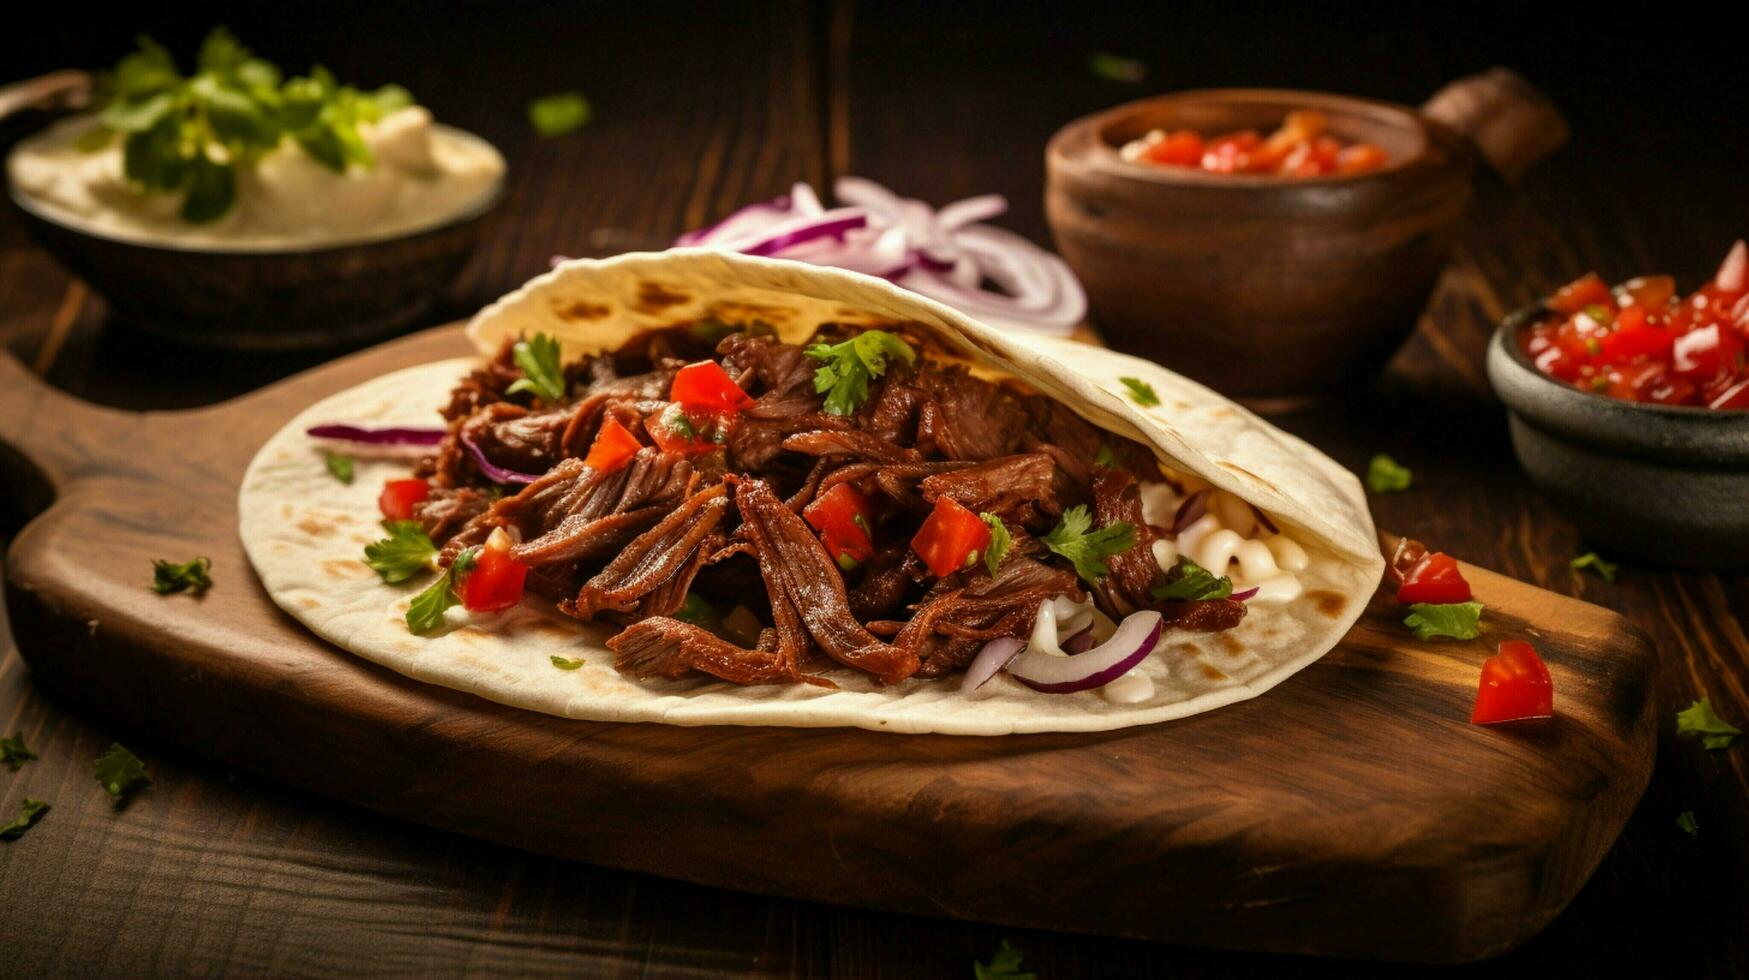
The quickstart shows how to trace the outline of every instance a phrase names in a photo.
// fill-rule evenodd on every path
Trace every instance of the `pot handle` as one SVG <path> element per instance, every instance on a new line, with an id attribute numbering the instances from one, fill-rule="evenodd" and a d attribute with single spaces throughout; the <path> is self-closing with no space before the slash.
<path id="1" fill-rule="evenodd" d="M 34 78 L 0 86 L 0 121 L 27 109 L 78 109 L 89 105 L 93 81 L 90 73 L 75 69 L 65 69 Z"/>
<path id="2" fill-rule="evenodd" d="M 1526 169 L 1564 144 L 1570 133 L 1567 123 L 1552 102 L 1520 74 L 1499 66 L 1448 83 L 1421 106 L 1422 115 L 1467 137 L 1493 169 L 1509 183 L 1515 183 Z"/>

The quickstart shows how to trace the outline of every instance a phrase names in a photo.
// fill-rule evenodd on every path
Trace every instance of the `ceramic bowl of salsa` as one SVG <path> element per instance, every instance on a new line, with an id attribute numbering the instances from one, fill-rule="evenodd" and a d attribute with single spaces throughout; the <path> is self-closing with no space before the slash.
<path id="1" fill-rule="evenodd" d="M 1152 97 L 1079 119 L 1057 133 L 1047 149 L 1046 211 L 1059 250 L 1086 287 L 1093 323 L 1114 347 L 1155 360 L 1253 404 L 1297 400 L 1350 386 L 1380 370 L 1413 329 L 1447 260 L 1466 206 L 1478 157 L 1509 178 L 1564 141 L 1566 128 L 1548 101 L 1512 72 L 1498 69 L 1453 83 L 1420 108 L 1327 93 L 1254 89 L 1195 90 Z M 1294 140 L 1291 130 L 1311 114 L 1320 124 L 1313 139 Z"/>
<path id="2" fill-rule="evenodd" d="M 1740 244 L 1719 274 L 1688 297 L 1676 292 L 1668 276 L 1642 276 L 1611 288 L 1591 274 L 1506 318 L 1493 336 L 1487 356 L 1488 378 L 1509 411 L 1509 429 L 1515 452 L 1531 481 L 1557 503 L 1592 543 L 1679 567 L 1729 570 L 1749 568 L 1749 299 L 1744 276 L 1747 255 Z"/>

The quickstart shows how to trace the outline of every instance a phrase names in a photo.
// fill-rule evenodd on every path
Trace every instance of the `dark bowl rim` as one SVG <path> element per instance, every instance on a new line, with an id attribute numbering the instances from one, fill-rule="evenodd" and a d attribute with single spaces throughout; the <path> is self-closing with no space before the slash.
<path id="1" fill-rule="evenodd" d="M 344 251 L 395 244 L 445 232 L 478 220 L 496 208 L 507 195 L 508 162 L 489 188 L 463 209 L 436 222 L 393 233 L 349 239 L 330 244 L 281 248 L 230 248 L 145 241 L 105 234 L 70 223 L 46 211 L 35 202 L 27 199 L 11 178 L 10 152 L 6 158 L 6 181 L 8 196 L 13 204 L 32 218 L 72 235 L 111 245 L 170 255 L 236 259 L 259 258 L 294 258 L 336 254 Z M 503 158 L 497 147 L 476 134 L 454 127 L 442 126 L 491 146 Z"/>
<path id="2" fill-rule="evenodd" d="M 1078 117 L 1063 126 L 1049 143 L 1073 130 L 1088 128 L 1100 162 L 1115 166 L 1117 174 L 1151 183 L 1249 191 L 1283 188 L 1310 188 L 1356 184 L 1393 177 L 1424 159 L 1432 151 L 1435 140 L 1432 128 L 1414 107 L 1384 100 L 1319 90 L 1242 87 L 1225 87 L 1156 93 Z M 1104 139 L 1103 131 L 1111 125 L 1164 102 L 1259 103 L 1303 104 L 1309 98 L 1399 119 L 1423 139 L 1419 153 L 1391 159 L 1385 167 L 1363 173 L 1299 177 L 1271 174 L 1218 174 L 1191 167 L 1158 167 L 1127 161 Z"/>

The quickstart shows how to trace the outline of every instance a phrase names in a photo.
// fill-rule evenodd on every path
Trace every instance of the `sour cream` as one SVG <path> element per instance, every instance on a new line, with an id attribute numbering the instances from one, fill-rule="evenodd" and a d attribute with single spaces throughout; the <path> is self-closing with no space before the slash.
<path id="1" fill-rule="evenodd" d="M 288 140 L 251 166 L 238 169 L 235 205 L 220 218 L 204 225 L 182 221 L 180 194 L 142 193 L 125 179 L 120 139 L 100 151 L 82 152 L 75 144 L 96 122 L 91 116 L 72 117 L 21 143 L 8 159 L 8 174 L 16 195 L 29 207 L 58 222 L 105 237 L 187 248 L 269 251 L 328 246 L 401 235 L 438 225 L 481 206 L 495 193 L 506 167 L 502 157 L 492 145 L 470 134 L 435 124 L 425 108 L 412 105 L 359 128 L 376 161 L 371 167 L 350 166 L 343 174 L 327 169 Z"/>
<path id="2" fill-rule="evenodd" d="M 1271 534 L 1259 524 L 1247 503 L 1224 491 L 1216 490 L 1206 513 L 1180 532 L 1174 540 L 1158 539 L 1152 545 L 1152 554 L 1163 571 L 1175 567 L 1182 554 L 1217 576 L 1231 576 L 1236 592 L 1257 587 L 1253 602 L 1290 602 L 1304 591 L 1298 574 L 1308 569 L 1311 560 L 1303 548 L 1286 534 Z M 1183 499 L 1167 483 L 1144 483 L 1139 487 L 1144 521 L 1157 526 L 1170 526 Z"/>

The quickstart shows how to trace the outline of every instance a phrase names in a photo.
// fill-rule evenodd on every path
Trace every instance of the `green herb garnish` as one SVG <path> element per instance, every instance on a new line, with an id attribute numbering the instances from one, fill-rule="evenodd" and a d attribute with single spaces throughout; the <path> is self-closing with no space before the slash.
<path id="1" fill-rule="evenodd" d="M 989 529 L 990 533 L 989 543 L 983 557 L 987 569 L 992 578 L 996 577 L 1001 563 L 1012 546 L 1012 537 L 1005 524 L 999 516 L 988 512 L 981 512 L 979 516 Z"/>
<path id="2" fill-rule="evenodd" d="M 1135 545 L 1135 530 L 1126 522 L 1118 522 L 1091 532 L 1092 519 L 1086 505 L 1077 505 L 1065 511 L 1058 526 L 1040 540 L 1054 553 L 1070 561 L 1079 576 L 1090 584 L 1096 584 L 1110 572 L 1103 559 L 1126 551 Z"/>
<path id="3" fill-rule="evenodd" d="M 806 355 L 825 363 L 815 371 L 814 381 L 816 393 L 825 393 L 824 409 L 827 413 L 840 416 L 850 415 L 866 400 L 870 381 L 885 374 L 888 357 L 897 357 L 909 365 L 915 363 L 916 353 L 905 341 L 890 332 L 869 329 L 839 344 L 814 343 L 805 350 Z"/>
<path id="4" fill-rule="evenodd" d="M 1180 556 L 1174 568 L 1168 572 L 1164 584 L 1151 589 L 1151 596 L 1157 600 L 1180 600 L 1195 601 L 1227 598 L 1232 595 L 1233 585 L 1230 577 L 1224 575 L 1218 577 L 1186 556 Z"/>
<path id="5" fill-rule="evenodd" d="M 1124 57 L 1104 51 L 1096 51 L 1091 54 L 1089 60 L 1089 69 L 1098 77 L 1113 81 L 1131 84 L 1136 84 L 1145 80 L 1148 74 L 1148 66 L 1141 60 Z"/>
<path id="6" fill-rule="evenodd" d="M 1718 717 L 1707 698 L 1701 698 L 1676 714 L 1676 730 L 1679 735 L 1699 738 L 1704 748 L 1711 750 L 1719 750 L 1728 747 L 1736 736 L 1742 734 L 1741 730 Z"/>
<path id="7" fill-rule="evenodd" d="M 352 457 L 330 451 L 324 451 L 324 460 L 327 470 L 341 483 L 350 485 L 355 477 L 355 463 Z"/>
<path id="8" fill-rule="evenodd" d="M 389 536 L 366 546 L 364 550 L 366 565 L 377 572 L 386 584 L 402 582 L 418 572 L 431 568 L 438 549 L 419 523 L 409 519 L 384 522 Z"/>
<path id="9" fill-rule="evenodd" d="M 1595 552 L 1589 552 L 1571 560 L 1569 564 L 1571 569 L 1579 571 L 1589 568 L 1593 570 L 1607 582 L 1615 582 L 1619 565 L 1605 560 Z"/>
<path id="10" fill-rule="evenodd" d="M 1675 820 L 1676 826 L 1685 833 L 1692 838 L 1698 836 L 1698 824 L 1695 818 L 1694 811 L 1682 811 Z"/>
<path id="11" fill-rule="evenodd" d="M 478 560 L 479 546 L 473 546 L 460 552 L 446 571 L 433 584 L 412 599 L 405 617 L 409 631 L 416 635 L 422 635 L 442 625 L 445 611 L 461 602 L 456 586 L 462 576 L 474 567 Z"/>
<path id="12" fill-rule="evenodd" d="M 136 788 L 147 784 L 151 781 L 145 767 L 139 758 L 119 743 L 112 743 L 110 747 L 94 761 L 95 778 L 112 797 L 119 801 Z"/>
<path id="13" fill-rule="evenodd" d="M 721 627 L 720 618 L 714 607 L 706 600 L 695 593 L 689 591 L 685 597 L 681 607 L 670 615 L 674 619 L 698 626 L 714 633 Z"/>
<path id="14" fill-rule="evenodd" d="M 221 26 L 208 34 L 197 56 L 195 75 L 185 78 L 166 49 L 142 36 L 138 50 L 123 57 L 97 86 L 100 125 L 79 140 L 81 151 L 96 152 L 122 137 L 123 171 L 130 182 L 148 192 L 182 193 L 181 218 L 191 223 L 210 223 L 229 211 L 235 200 L 238 167 L 250 167 L 289 137 L 314 159 L 338 173 L 351 164 L 370 166 L 374 161 L 358 127 L 414 103 L 405 89 L 389 85 L 368 94 L 340 84 L 319 65 L 308 76 L 283 80 L 279 68 L 258 57 Z"/>
<path id="15" fill-rule="evenodd" d="M 507 387 L 507 393 L 532 392 L 546 402 L 556 403 L 563 399 L 567 389 L 562 367 L 560 346 L 554 338 L 544 333 L 536 333 L 532 339 L 519 339 L 513 346 L 514 363 L 524 372 L 524 377 Z"/>
<path id="16" fill-rule="evenodd" d="M 1109 469 L 1114 469 L 1118 467 L 1118 463 L 1110 443 L 1102 443 L 1094 460 L 1094 465 Z"/>
<path id="17" fill-rule="evenodd" d="M 1037 980 L 1037 974 L 1030 972 L 1023 972 L 1020 968 L 1024 955 L 1004 938 L 989 964 L 974 961 L 975 980 Z"/>
<path id="18" fill-rule="evenodd" d="M 211 563 L 209 558 L 198 557 L 185 563 L 178 564 L 165 560 L 154 560 L 154 576 L 151 589 L 159 595 L 166 595 L 187 591 L 197 595 L 205 592 L 213 584 L 209 574 Z"/>
<path id="19" fill-rule="evenodd" d="M 1425 640 L 1441 637 L 1457 639 L 1472 639 L 1480 636 L 1479 619 L 1484 606 L 1478 602 L 1473 602 L 1434 604 L 1418 603 L 1409 605 L 1410 613 L 1403 622 L 1411 628 L 1418 639 Z"/>
<path id="20" fill-rule="evenodd" d="M 1412 471 L 1400 465 L 1386 454 L 1381 453 L 1374 456 L 1369 463 L 1365 480 L 1367 487 L 1377 494 L 1400 492 L 1409 489 L 1412 483 Z"/>
<path id="21" fill-rule="evenodd" d="M 590 104 L 580 92 L 568 91 L 534 99 L 527 105 L 527 116 L 536 133 L 545 139 L 564 135 L 579 129 L 590 120 L 592 113 Z"/>
<path id="22" fill-rule="evenodd" d="M 13 771 L 18 771 L 26 761 L 38 758 L 25 744 L 21 732 L 9 738 L 0 738 L 0 762 L 6 765 Z"/>
<path id="23" fill-rule="evenodd" d="M 572 671 L 580 668 L 585 662 L 583 658 L 570 659 L 555 655 L 550 655 L 550 661 L 553 666 L 561 670 Z"/>
<path id="24" fill-rule="evenodd" d="M 1150 384 L 1140 379 L 1132 377 L 1121 377 L 1118 379 L 1128 390 L 1131 398 L 1139 405 L 1145 407 L 1159 406 L 1161 402 L 1157 394 Z"/>
<path id="25" fill-rule="evenodd" d="M 26 797 L 22 803 L 20 816 L 10 823 L 0 827 L 0 841 L 13 841 L 19 839 L 51 807 L 46 802 Z"/>

